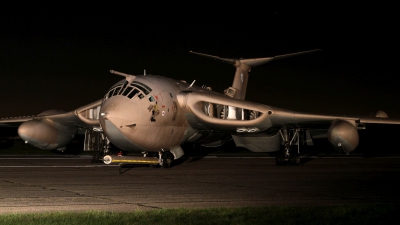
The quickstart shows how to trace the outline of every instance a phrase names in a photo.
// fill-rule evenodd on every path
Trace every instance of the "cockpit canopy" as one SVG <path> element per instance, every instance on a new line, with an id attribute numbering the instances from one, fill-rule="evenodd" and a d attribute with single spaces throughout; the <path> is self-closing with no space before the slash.
<path id="1" fill-rule="evenodd" d="M 127 81 L 121 81 L 117 83 L 116 83 L 107 93 L 103 99 L 107 99 L 113 96 L 120 95 L 126 96 L 127 97 L 131 99 L 137 97 L 141 99 L 148 95 L 152 90 L 151 88 L 146 85 L 142 83 L 137 81 L 132 81 L 134 82 L 130 83 Z M 151 102 L 154 101 L 154 97 L 149 95 L 149 99 Z"/>

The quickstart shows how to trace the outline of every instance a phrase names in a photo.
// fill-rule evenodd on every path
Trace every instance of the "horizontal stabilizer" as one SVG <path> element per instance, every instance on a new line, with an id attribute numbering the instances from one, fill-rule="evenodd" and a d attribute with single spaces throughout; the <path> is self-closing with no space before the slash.
<path id="1" fill-rule="evenodd" d="M 315 52 L 320 51 L 322 50 L 320 49 L 317 49 L 313 50 L 299 52 L 275 56 L 273 57 L 258 58 L 246 59 L 237 59 L 223 58 L 206 54 L 190 51 L 190 53 L 196 54 L 202 56 L 212 58 L 216 60 L 220 60 L 220 61 L 235 65 L 246 64 L 246 65 L 251 67 L 258 66 L 264 64 L 273 60 L 277 60 L 292 57 Z"/>

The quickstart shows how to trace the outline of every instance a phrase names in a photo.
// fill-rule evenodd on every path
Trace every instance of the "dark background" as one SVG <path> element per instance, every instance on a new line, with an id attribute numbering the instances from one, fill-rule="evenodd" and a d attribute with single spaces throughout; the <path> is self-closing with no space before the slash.
<path id="1" fill-rule="evenodd" d="M 384 110 L 391 118 L 400 118 L 398 74 L 398 47 L 397 16 L 386 11 L 372 10 L 302 10 L 296 11 L 274 10 L 269 11 L 257 10 L 257 5 L 247 9 L 237 6 L 238 11 L 228 10 L 223 14 L 209 11 L 183 12 L 178 10 L 162 14 L 155 12 L 147 13 L 67 13 L 47 14 L 41 13 L 2 15 L 0 23 L 0 92 L 2 99 L 0 117 L 31 115 L 50 109 L 60 109 L 69 111 L 102 98 L 109 88 L 123 77 L 108 73 L 111 69 L 135 75 L 143 74 L 144 70 L 149 74 L 155 74 L 189 82 L 196 80 L 195 84 L 211 86 L 215 91 L 221 92 L 232 84 L 235 68 L 228 64 L 191 54 L 190 50 L 226 58 L 246 58 L 267 57 L 320 48 L 321 52 L 273 62 L 251 69 L 246 100 L 303 112 L 346 115 L 367 115 L 376 109 Z"/>

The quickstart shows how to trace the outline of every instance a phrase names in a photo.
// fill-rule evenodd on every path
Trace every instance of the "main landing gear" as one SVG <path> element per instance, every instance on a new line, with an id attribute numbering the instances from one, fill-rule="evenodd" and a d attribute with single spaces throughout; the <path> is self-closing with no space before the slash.
<path id="1" fill-rule="evenodd" d="M 92 159 L 91 163 L 100 163 L 102 161 L 103 157 L 110 153 L 110 149 L 111 147 L 109 139 L 103 137 L 102 141 L 101 142 L 101 147 L 95 151 L 92 157 Z"/>
<path id="2" fill-rule="evenodd" d="M 297 166 L 300 164 L 299 143 L 299 129 L 291 130 L 285 128 L 279 131 L 281 135 L 282 139 L 284 143 L 281 150 L 277 153 L 275 161 L 277 166 L 289 165 L 293 166 Z M 298 148 L 297 149 L 293 149 L 292 145 L 296 140 Z"/>

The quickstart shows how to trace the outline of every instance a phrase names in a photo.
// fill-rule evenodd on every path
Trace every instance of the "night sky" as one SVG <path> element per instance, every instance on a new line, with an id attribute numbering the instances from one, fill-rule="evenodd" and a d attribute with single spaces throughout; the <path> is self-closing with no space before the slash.
<path id="1" fill-rule="evenodd" d="M 1 16 L 0 25 L 0 91 L 2 98 L 0 117 L 32 115 L 51 109 L 70 111 L 101 98 L 112 85 L 124 77 L 108 73 L 111 69 L 134 75 L 143 74 L 144 68 L 148 74 L 155 74 L 189 82 L 196 80 L 196 86 L 206 85 L 219 92 L 231 86 L 235 69 L 232 65 L 190 54 L 190 50 L 226 58 L 246 58 L 267 57 L 321 48 L 321 52 L 273 62 L 251 69 L 246 98 L 251 101 L 302 112 L 364 116 L 377 109 L 385 111 L 391 118 L 400 118 L 400 92 L 397 80 L 399 75 L 396 64 L 398 60 L 398 39 L 396 18 L 383 12 L 298 12 L 272 11 L 238 16 L 233 12 L 220 17 L 209 15 L 205 21 L 200 15 L 178 14 L 172 19 L 154 14 L 138 16 L 101 13 L 86 15 L 74 13 L 62 13 L 51 15 L 40 14 Z"/>

